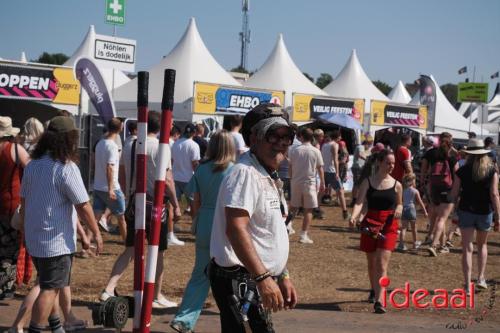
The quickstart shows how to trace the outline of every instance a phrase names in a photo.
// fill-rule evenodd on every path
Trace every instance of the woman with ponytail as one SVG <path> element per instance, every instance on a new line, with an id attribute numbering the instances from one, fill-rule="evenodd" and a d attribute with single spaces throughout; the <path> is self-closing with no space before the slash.
<path id="1" fill-rule="evenodd" d="M 485 272 L 487 257 L 487 236 L 493 225 L 495 232 L 499 230 L 498 220 L 500 209 L 498 186 L 498 174 L 492 160 L 488 155 L 490 151 L 486 149 L 482 140 L 476 139 L 470 139 L 467 148 L 464 152 L 469 155 L 467 163 L 456 172 L 453 188 L 450 197 L 454 200 L 459 196 L 458 212 L 459 222 L 462 238 L 462 264 L 465 289 L 469 292 L 469 287 L 471 280 L 473 245 L 474 232 L 476 232 L 476 238 L 478 262 L 478 276 L 476 287 L 480 289 L 487 289 L 485 277 Z M 497 218 L 493 224 L 493 211 Z"/>
<path id="2" fill-rule="evenodd" d="M 369 167 L 373 161 L 372 173 L 362 181 L 350 221 L 352 226 L 360 216 L 366 201 L 368 210 L 360 225 L 361 232 L 360 249 L 366 253 L 368 264 L 368 273 L 371 286 L 369 301 L 374 303 L 374 309 L 376 313 L 385 313 L 386 309 L 382 305 L 381 301 L 383 293 L 379 284 L 379 278 L 386 276 L 391 253 L 395 248 L 398 235 L 399 221 L 402 211 L 402 185 L 390 176 L 395 164 L 394 153 L 388 149 L 383 149 L 374 153 L 365 167 Z"/>

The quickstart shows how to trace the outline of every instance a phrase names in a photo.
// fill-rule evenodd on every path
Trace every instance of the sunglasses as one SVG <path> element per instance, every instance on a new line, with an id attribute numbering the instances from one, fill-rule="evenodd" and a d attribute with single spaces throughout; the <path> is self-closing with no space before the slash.
<path id="1" fill-rule="evenodd" d="M 288 145 L 291 145 L 294 139 L 295 135 L 293 129 L 290 129 L 287 134 L 279 135 L 274 131 L 270 131 L 270 132 L 266 134 L 266 141 L 271 144 L 276 144 L 280 142 L 283 142 Z"/>

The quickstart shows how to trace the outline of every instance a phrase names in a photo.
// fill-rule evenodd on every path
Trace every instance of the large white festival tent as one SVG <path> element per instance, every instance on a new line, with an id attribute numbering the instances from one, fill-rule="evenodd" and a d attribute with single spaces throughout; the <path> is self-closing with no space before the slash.
<path id="1" fill-rule="evenodd" d="M 194 83 L 196 81 L 236 86 L 242 86 L 223 67 L 219 65 L 205 45 L 197 29 L 195 19 L 191 18 L 184 34 L 173 50 L 156 65 L 149 69 L 149 109 L 160 110 L 164 81 L 164 71 L 169 68 L 176 70 L 176 77 L 174 99 L 174 120 L 193 120 L 192 113 L 192 103 Z M 119 116 L 136 118 L 137 114 L 137 78 L 115 90 L 114 96 L 117 112 Z"/>
<path id="2" fill-rule="evenodd" d="M 265 62 L 256 73 L 253 74 L 244 84 L 246 87 L 285 91 L 285 101 L 284 106 L 287 108 L 291 107 L 293 102 L 292 99 L 293 93 L 298 93 L 325 96 L 327 94 L 319 88 L 304 75 L 294 62 L 289 53 L 285 45 L 282 34 L 279 34 L 278 38 L 273 50 Z"/>
<path id="3" fill-rule="evenodd" d="M 369 114 L 370 111 L 369 100 L 389 101 L 389 98 L 381 92 L 372 82 L 367 75 L 360 63 L 355 48 L 351 53 L 351 54 L 346 64 L 334 81 L 333 81 L 323 89 L 326 93 L 334 97 L 354 99 L 365 99 L 365 114 Z"/>
<path id="4" fill-rule="evenodd" d="M 388 98 L 392 100 L 394 102 L 402 104 L 407 104 L 411 101 L 411 97 L 401 80 L 399 80 L 397 84 L 393 88 L 388 95 Z"/>
<path id="5" fill-rule="evenodd" d="M 435 128 L 433 133 L 448 132 L 458 139 L 467 139 L 468 135 L 467 132 L 472 131 L 477 133 L 481 133 L 481 128 L 475 124 L 471 124 L 469 120 L 460 115 L 454 107 L 450 103 L 440 88 L 438 84 L 432 75 L 429 75 L 435 84 L 436 94 L 435 119 Z M 420 101 L 420 94 L 418 91 L 411 101 L 410 104 L 418 105 Z M 490 133 L 483 129 L 483 134 L 486 135 Z"/>

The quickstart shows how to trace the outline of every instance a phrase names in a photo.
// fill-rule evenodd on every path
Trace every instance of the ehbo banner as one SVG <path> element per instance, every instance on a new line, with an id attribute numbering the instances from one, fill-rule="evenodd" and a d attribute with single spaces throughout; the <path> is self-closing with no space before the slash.
<path id="1" fill-rule="evenodd" d="M 84 57 L 80 57 L 75 64 L 75 75 L 80 82 L 82 86 L 88 94 L 93 105 L 105 125 L 112 118 L 116 116 L 113 100 L 108 90 L 103 78 L 98 69 L 91 59 Z"/>

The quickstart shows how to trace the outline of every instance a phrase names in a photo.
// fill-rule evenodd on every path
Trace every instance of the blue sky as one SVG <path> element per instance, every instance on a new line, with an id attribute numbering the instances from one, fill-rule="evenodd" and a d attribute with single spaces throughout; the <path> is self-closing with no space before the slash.
<path id="1" fill-rule="evenodd" d="M 472 66 L 476 64 L 476 80 L 497 84 L 488 77 L 500 69 L 500 0 L 422 0 L 418 1 L 396 0 L 351 0 L 347 1 L 325 0 L 250 0 L 250 25 L 252 41 L 249 48 L 249 68 L 253 70 L 261 66 L 271 51 L 279 32 L 283 33 L 288 50 L 299 68 L 315 77 L 323 72 L 330 73 L 335 77 L 343 67 L 352 49 L 356 48 L 363 67 L 372 80 L 380 79 L 392 86 L 399 80 L 412 83 L 420 73 L 432 73 L 440 84 L 463 81 L 464 76 L 458 76 L 457 70 L 466 64 L 472 77 Z M 184 31 L 190 17 L 195 17 L 200 33 L 208 48 L 223 67 L 229 69 L 239 64 L 240 50 L 238 34 L 241 29 L 241 0 L 126 0 L 126 25 L 117 29 L 118 36 L 137 40 L 137 70 L 146 70 L 154 65 L 173 48 Z M 0 58 L 19 59 L 21 52 L 25 51 L 29 59 L 37 58 L 42 52 L 61 52 L 71 55 L 83 40 L 90 24 L 95 25 L 97 34 L 112 34 L 112 26 L 104 23 L 105 0 L 78 0 L 22 1 L 2 0 L 0 11 Z"/>

